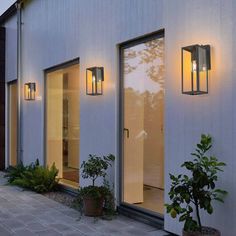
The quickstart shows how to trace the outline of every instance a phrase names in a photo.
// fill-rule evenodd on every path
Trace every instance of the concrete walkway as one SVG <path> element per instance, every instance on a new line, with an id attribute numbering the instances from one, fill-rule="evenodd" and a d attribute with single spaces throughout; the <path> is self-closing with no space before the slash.
<path id="1" fill-rule="evenodd" d="M 95 236 L 110 236 L 114 235 L 121 236 L 128 236 L 132 235 L 141 236 L 164 236 L 169 234 L 167 233 L 123 216 L 117 216 L 115 220 L 110 221 L 100 220 L 94 221 L 94 218 L 85 217 L 79 218 L 79 213 L 76 211 L 41 195 L 28 191 L 23 191 L 19 188 L 5 185 L 6 181 L 3 177 L 3 173 L 0 173 L 0 235 L 3 236 L 13 235 L 22 236 L 32 236 L 36 235 L 55 236 L 63 235 L 72 236 L 80 236 L 84 235 Z"/>

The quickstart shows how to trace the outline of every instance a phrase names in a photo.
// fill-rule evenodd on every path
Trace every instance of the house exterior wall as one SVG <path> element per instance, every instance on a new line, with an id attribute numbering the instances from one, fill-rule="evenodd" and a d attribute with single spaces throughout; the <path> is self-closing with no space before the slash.
<path id="1" fill-rule="evenodd" d="M 236 203 L 234 199 L 236 195 L 236 190 L 235 186 L 236 178 L 235 170 L 236 164 L 234 155 L 235 151 L 236 130 L 235 121 L 236 110 L 235 107 L 235 68 L 234 64 L 236 29 L 236 24 L 234 16 L 236 12 L 236 2 L 231 0 L 221 1 L 196 1 L 164 1 L 164 18 L 166 57 L 166 85 L 165 144 L 165 189 L 168 190 L 170 183 L 167 173 L 181 173 L 179 166 L 185 159 L 190 158 L 190 153 L 194 150 L 194 146 L 199 140 L 201 133 L 208 133 L 212 135 L 213 139 L 213 143 L 212 154 L 216 155 L 221 160 L 228 163 L 224 173 L 221 174 L 219 180 L 219 187 L 226 189 L 229 193 L 224 204 L 214 204 L 215 208 L 213 215 L 209 216 L 202 214 L 204 224 L 213 226 L 221 230 L 222 234 L 228 236 L 236 234 L 236 226 L 233 222 L 236 216 Z M 211 67 L 209 82 L 209 94 L 202 96 L 190 96 L 181 94 L 181 52 L 180 47 L 195 44 L 211 44 Z M 169 216 L 165 216 L 165 228 L 171 231 L 180 233 L 181 225 L 177 226 Z M 168 201 L 167 190 L 165 193 L 165 200 Z"/>
<path id="2" fill-rule="evenodd" d="M 234 222 L 236 215 L 236 174 L 235 148 L 236 132 L 235 121 L 236 116 L 234 87 L 236 87 L 234 61 L 236 38 L 235 22 L 236 2 L 232 0 L 180 0 L 176 1 L 168 0 L 59 0 L 37 0 L 29 3 L 23 11 L 23 83 L 32 81 L 37 83 L 37 93 L 38 99 L 34 102 L 23 101 L 22 109 L 23 161 L 28 164 L 38 158 L 43 164 L 44 158 L 44 69 L 80 56 L 80 161 L 85 160 L 89 153 L 103 154 L 114 153 L 117 158 L 115 170 L 111 172 L 111 177 L 115 179 L 117 198 L 119 190 L 119 138 L 118 121 L 120 117 L 119 105 L 118 43 L 165 28 L 165 78 L 166 82 L 165 107 L 165 201 L 168 202 L 168 192 L 170 185 L 168 173 L 181 173 L 180 164 L 189 157 L 195 145 L 199 140 L 201 133 L 210 133 L 213 137 L 214 143 L 212 152 L 228 165 L 220 177 L 219 186 L 230 192 L 224 204 L 215 204 L 215 213 L 209 217 L 203 214 L 204 224 L 221 229 L 222 235 L 229 236 L 236 234 L 236 226 Z M 181 47 L 196 44 L 211 44 L 212 65 L 209 81 L 209 94 L 202 96 L 189 96 L 181 94 Z M 104 96 L 86 96 L 85 85 L 85 76 L 86 68 L 93 66 L 105 66 Z M 9 80 L 16 75 L 16 66 L 9 69 L 16 59 L 16 51 L 11 45 L 16 46 L 14 33 L 7 29 L 7 42 L 6 79 Z M 165 214 L 165 230 L 180 234 L 182 225 Z M 16 26 L 12 17 L 7 24 Z M 81 185 L 86 184 L 81 179 Z"/>
<path id="3" fill-rule="evenodd" d="M 6 29 L 6 57 L 5 76 L 6 82 L 9 82 L 17 79 L 17 19 L 16 15 L 14 15 L 6 22 L 5 22 L 4 26 Z"/>
<path id="4" fill-rule="evenodd" d="M 80 56 L 80 148 L 80 162 L 87 158 L 89 153 L 96 154 L 118 154 L 118 131 L 117 126 L 119 117 L 118 112 L 118 51 L 117 44 L 135 37 L 155 31 L 162 28 L 162 2 L 150 0 L 145 5 L 143 1 L 104 1 L 96 0 L 84 1 L 70 0 L 70 4 L 66 1 L 61 1 L 51 0 L 49 1 L 33 1 L 27 6 L 23 12 L 23 65 L 28 65 L 23 68 L 23 83 L 34 80 L 37 84 L 38 96 L 42 96 L 42 100 L 38 100 L 34 102 L 29 102 L 23 101 L 23 125 L 22 130 L 23 134 L 23 158 L 26 163 L 34 161 L 37 156 L 42 161 L 44 157 L 44 77 L 43 70 L 47 68 Z M 85 88 L 85 78 L 86 68 L 93 66 L 104 66 L 105 71 L 104 96 L 87 96 Z M 118 183 L 118 164 L 115 172 L 111 170 L 111 178 L 117 173 L 116 178 Z M 150 18 L 146 18 L 146 14 L 150 14 Z M 80 184 L 84 184 L 82 178 Z M 130 27 L 130 25 L 135 25 L 135 27 Z M 141 11 L 144 7 L 145 12 Z M 130 22 L 127 26 L 127 21 Z M 122 13 L 122 16 L 118 12 Z"/>

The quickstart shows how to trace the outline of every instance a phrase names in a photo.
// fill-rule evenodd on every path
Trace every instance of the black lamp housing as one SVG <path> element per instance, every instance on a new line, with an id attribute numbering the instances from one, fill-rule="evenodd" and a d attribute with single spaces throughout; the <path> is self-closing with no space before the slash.
<path id="1" fill-rule="evenodd" d="M 104 72 L 104 68 L 102 67 L 92 67 L 86 69 L 86 94 L 89 95 L 101 95 L 103 94 L 103 90 Z"/>
<path id="2" fill-rule="evenodd" d="M 207 94 L 208 92 L 208 72 L 211 68 L 210 57 L 210 45 L 199 45 L 195 44 L 197 45 L 185 46 L 187 47 L 182 47 L 181 53 L 182 69 L 182 92 L 183 94 L 192 95 L 196 95 Z"/>
<path id="3" fill-rule="evenodd" d="M 24 99 L 30 101 L 35 100 L 36 87 L 36 83 L 30 82 L 29 83 L 25 83 L 24 86 Z"/>

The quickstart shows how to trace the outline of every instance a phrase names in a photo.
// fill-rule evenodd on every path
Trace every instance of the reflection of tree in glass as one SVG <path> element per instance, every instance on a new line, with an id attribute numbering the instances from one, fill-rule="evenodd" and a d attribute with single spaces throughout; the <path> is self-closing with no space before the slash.
<path id="1" fill-rule="evenodd" d="M 157 39 L 149 41 L 143 44 L 146 45 L 140 50 L 135 50 L 131 48 L 125 50 L 124 55 L 124 73 L 130 73 L 136 69 L 139 64 L 146 64 L 148 68 L 146 70 L 148 77 L 152 80 L 156 82 L 160 85 L 161 89 L 164 89 L 164 38 L 159 38 L 161 39 Z M 139 62 L 135 65 L 130 65 L 129 60 L 135 59 L 136 58 L 137 58 Z"/>
<path id="2" fill-rule="evenodd" d="M 161 151 L 159 150 L 163 137 L 163 133 L 161 132 L 164 122 L 163 118 L 164 108 L 164 38 L 152 40 L 147 42 L 124 50 L 124 72 L 126 75 L 130 73 L 137 72 L 130 76 L 126 77 L 139 79 L 145 83 L 145 81 L 150 79 L 159 85 L 159 89 L 154 92 L 156 90 L 150 90 L 144 86 L 145 90 L 140 91 L 134 86 L 129 86 L 125 87 L 125 118 L 127 127 L 132 126 L 133 131 L 137 136 L 143 129 L 147 135 L 148 139 L 145 139 L 145 150 L 156 150 L 148 155 L 156 155 Z M 137 117 L 143 117 L 143 126 L 137 119 Z M 142 72 L 144 68 L 146 76 L 139 78 L 136 76 L 143 76 Z M 139 65 L 141 73 L 139 75 Z M 159 157 L 154 156 L 154 159 Z"/>
<path id="3" fill-rule="evenodd" d="M 158 83 L 161 87 L 163 90 L 164 84 L 164 42 L 163 38 L 160 39 L 153 40 L 145 43 L 145 49 L 139 52 L 141 59 L 140 63 L 143 64 L 153 64 L 149 66 L 146 72 L 149 77 L 149 78 Z M 158 64 L 154 62 L 158 59 L 160 60 Z"/>
<path id="4" fill-rule="evenodd" d="M 136 51 L 135 51 L 130 48 L 126 49 L 125 48 L 124 55 L 124 73 L 126 74 L 130 73 L 137 68 L 135 67 L 137 66 L 132 66 L 127 62 L 131 59 L 137 58 L 136 57 L 137 55 Z"/>
<path id="5" fill-rule="evenodd" d="M 149 138 L 156 141 L 145 141 L 147 147 L 154 148 L 159 148 L 155 143 L 158 140 L 162 140 L 162 134 L 160 131 L 163 126 L 164 94 L 164 40 L 162 38 L 146 42 L 141 44 L 124 50 L 124 73 L 128 76 L 126 77 L 141 80 L 141 84 L 148 80 L 151 80 L 155 82 L 159 85 L 157 90 L 149 90 L 143 83 L 143 90 L 137 90 L 135 85 L 130 87 L 129 84 L 125 89 L 125 106 L 127 126 L 137 123 L 137 127 L 133 126 L 133 131 L 137 134 L 141 132 L 140 128 L 144 130 L 148 135 Z M 143 117 L 143 126 L 140 126 L 139 122 L 136 121 L 138 117 Z M 146 75 L 143 75 L 143 69 Z M 142 78 L 138 78 L 138 76 L 142 76 Z M 158 154 L 158 149 L 157 152 L 153 152 Z M 126 74 L 131 74 L 130 76 Z"/>

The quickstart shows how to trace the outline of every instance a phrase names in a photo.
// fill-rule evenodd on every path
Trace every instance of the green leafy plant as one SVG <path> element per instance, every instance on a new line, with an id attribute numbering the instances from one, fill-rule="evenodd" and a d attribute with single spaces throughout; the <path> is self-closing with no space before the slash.
<path id="1" fill-rule="evenodd" d="M 6 170 L 7 173 L 6 173 L 4 177 L 8 178 L 8 183 L 12 183 L 15 179 L 19 178 L 24 171 L 26 171 L 27 167 L 24 166 L 22 162 L 20 162 L 20 163 L 13 167 L 14 166 L 9 166 Z"/>
<path id="2" fill-rule="evenodd" d="M 115 156 L 111 154 L 110 155 L 101 157 L 96 155 L 92 155 L 90 154 L 88 159 L 87 161 L 83 161 L 81 165 L 81 174 L 84 179 L 91 179 L 92 185 L 91 185 L 84 187 L 79 188 L 78 192 L 78 196 L 76 202 L 77 207 L 81 212 L 82 214 L 83 206 L 83 201 L 84 197 L 88 197 L 92 198 L 96 200 L 100 199 L 101 197 L 104 198 L 104 205 L 107 210 L 107 213 L 111 214 L 111 213 L 113 209 L 115 213 L 115 204 L 111 202 L 115 199 L 114 198 L 113 192 L 110 188 L 109 183 L 105 179 L 107 175 L 107 169 L 111 166 L 115 159 Z M 95 181 L 100 177 L 102 177 L 104 181 L 102 186 L 95 186 Z M 111 208 L 114 206 L 114 209 Z"/>
<path id="3" fill-rule="evenodd" d="M 40 193 L 52 191 L 56 188 L 58 181 L 56 178 L 58 173 L 58 171 L 54 164 L 49 168 L 50 167 L 46 167 L 40 166 L 38 159 L 36 162 L 31 164 L 27 166 L 25 166 L 21 163 L 15 167 L 11 167 L 8 169 L 8 173 L 6 175 L 7 178 L 9 183 L 15 185 Z"/>
<path id="4" fill-rule="evenodd" d="M 208 214 L 212 214 L 213 210 L 212 201 L 217 200 L 215 201 L 223 202 L 223 197 L 228 193 L 225 191 L 220 189 L 216 189 L 216 182 L 218 179 L 218 172 L 223 171 L 222 166 L 223 168 L 226 164 L 218 161 L 218 159 L 214 156 L 207 156 L 207 152 L 211 149 L 212 145 L 212 139 L 210 135 L 205 135 L 201 135 L 201 139 L 200 143 L 198 143 L 194 153 L 190 153 L 194 157 L 193 161 L 187 161 L 180 165 L 190 171 L 190 175 L 185 175 L 181 174 L 177 176 L 170 174 L 170 178 L 172 182 L 169 194 L 170 199 L 172 203 L 170 204 L 165 204 L 168 213 L 174 218 L 178 215 L 180 215 L 179 220 L 180 222 L 184 222 L 184 230 L 188 232 L 197 231 L 202 232 L 202 225 L 200 215 L 200 209 L 205 210 Z M 196 214 L 196 219 L 192 216 L 195 208 Z"/>
<path id="5" fill-rule="evenodd" d="M 111 164 L 115 159 L 114 155 L 110 154 L 107 156 L 100 157 L 95 155 L 91 155 L 90 153 L 89 158 L 87 161 L 83 161 L 81 167 L 82 173 L 82 177 L 85 179 L 90 178 L 92 181 L 92 186 L 96 185 L 95 184 L 95 182 L 98 177 L 102 177 L 105 178 L 107 174 L 106 171 Z"/>
<path id="6" fill-rule="evenodd" d="M 115 196 L 114 198 L 114 186 L 111 187 L 109 181 L 108 182 L 105 178 L 103 184 L 106 191 L 104 193 L 104 200 L 105 198 L 104 209 L 105 219 L 112 219 L 112 216 L 116 215 Z"/>

